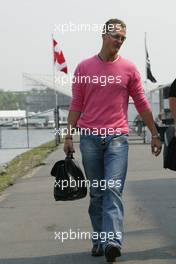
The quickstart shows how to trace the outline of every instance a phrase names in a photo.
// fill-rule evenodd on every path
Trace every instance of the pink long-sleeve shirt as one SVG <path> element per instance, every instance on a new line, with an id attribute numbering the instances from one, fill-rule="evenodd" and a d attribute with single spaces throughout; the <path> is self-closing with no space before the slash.
<path id="1" fill-rule="evenodd" d="M 77 127 L 82 128 L 88 128 L 91 130 L 99 130 L 103 128 L 113 130 L 116 135 L 116 131 L 127 134 L 128 132 L 128 108 L 129 96 L 132 97 L 136 108 L 139 113 L 148 110 L 152 110 L 145 96 L 139 73 L 134 64 L 133 64 L 120 56 L 114 61 L 110 61 L 106 62 L 102 60 L 96 55 L 80 63 L 77 67 L 74 75 L 72 87 L 72 99 L 69 110 L 71 111 L 82 112 L 77 122 Z"/>

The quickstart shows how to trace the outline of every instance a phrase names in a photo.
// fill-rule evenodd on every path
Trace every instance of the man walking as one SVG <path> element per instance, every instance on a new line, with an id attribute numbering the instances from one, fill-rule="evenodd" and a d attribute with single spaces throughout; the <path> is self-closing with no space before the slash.
<path id="1" fill-rule="evenodd" d="M 111 19 L 105 23 L 102 36 L 103 42 L 101 50 L 98 54 L 82 62 L 77 66 L 74 77 L 74 82 L 72 88 L 73 97 L 70 106 L 68 118 L 68 133 L 65 138 L 64 150 L 67 155 L 70 152 L 74 152 L 74 147 L 72 141 L 71 128 L 77 127 L 82 132 L 80 136 L 80 147 L 84 169 L 87 177 L 91 184 L 90 189 L 90 200 L 89 213 L 94 233 L 98 234 L 98 236 L 92 236 L 93 247 L 92 250 L 92 256 L 100 256 L 104 254 L 108 262 L 116 260 L 114 259 L 121 255 L 124 211 L 122 201 L 122 195 L 127 171 L 128 155 L 128 119 L 127 115 L 129 95 L 133 98 L 137 110 L 140 114 L 143 120 L 151 132 L 152 138 L 151 146 L 152 152 L 156 157 L 161 151 L 161 145 L 153 119 L 150 106 L 144 95 L 142 86 L 140 76 L 135 66 L 130 62 L 121 57 L 118 53 L 121 46 L 124 42 L 126 38 L 126 26 L 124 22 L 118 19 Z M 106 189 L 102 189 L 100 184 L 102 180 L 106 181 Z M 102 241 L 102 233 L 107 235 L 105 241 Z M 99 184 L 97 187 L 92 183 L 96 180 Z"/>
<path id="2" fill-rule="evenodd" d="M 171 112 L 175 122 L 176 122 L 176 78 L 171 85 L 169 95 L 169 103 Z"/>

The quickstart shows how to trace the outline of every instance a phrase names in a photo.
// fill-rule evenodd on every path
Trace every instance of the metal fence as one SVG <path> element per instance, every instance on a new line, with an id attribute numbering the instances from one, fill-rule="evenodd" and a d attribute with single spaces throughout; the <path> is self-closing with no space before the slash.
<path id="1" fill-rule="evenodd" d="M 66 130 L 68 110 L 68 105 L 61 105 L 56 109 L 52 109 L 45 111 L 36 114 L 30 115 L 26 111 L 26 117 L 13 121 L 6 122 L 0 125 L 0 149 L 20 149 L 31 148 L 35 147 L 52 140 L 55 140 L 56 145 L 63 141 L 64 134 L 60 132 Z M 129 121 L 129 143 L 134 144 L 140 144 L 145 143 L 145 127 L 143 123 L 139 121 L 137 122 L 133 121 Z M 79 142 L 79 134 L 74 137 L 74 142 Z M 62 111 L 66 111 L 65 115 L 63 120 Z"/>

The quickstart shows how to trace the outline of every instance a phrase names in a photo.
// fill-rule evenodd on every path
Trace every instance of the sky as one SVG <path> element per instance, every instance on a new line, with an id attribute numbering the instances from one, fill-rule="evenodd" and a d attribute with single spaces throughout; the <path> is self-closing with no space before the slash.
<path id="1" fill-rule="evenodd" d="M 123 20 L 127 25 L 127 38 L 123 46 L 120 51 L 120 55 L 132 61 L 137 67 L 143 80 L 145 80 L 145 59 L 144 36 L 147 31 L 147 43 L 151 64 L 152 72 L 154 76 L 158 81 L 157 85 L 171 82 L 176 76 L 176 58 L 175 54 L 176 40 L 176 36 L 175 32 L 176 24 L 175 12 L 176 8 L 176 0 L 170 0 L 166 1 L 160 0 L 113 0 L 109 1 L 103 0 L 91 0 L 87 1 L 79 0 L 70 1 L 52 0 L 0 0 L 0 26 L 1 38 L 0 61 L 0 89 L 9 90 L 23 90 L 22 73 L 37 74 L 52 74 L 53 70 L 52 41 L 52 33 L 59 42 L 64 53 L 66 59 L 70 74 L 72 74 L 77 64 L 81 61 L 99 52 L 102 44 L 101 32 L 97 30 L 77 32 L 62 32 L 58 29 L 64 24 L 69 25 L 72 23 L 78 27 L 81 24 L 88 24 L 92 27 L 93 24 L 101 25 L 110 18 L 118 18 Z"/>

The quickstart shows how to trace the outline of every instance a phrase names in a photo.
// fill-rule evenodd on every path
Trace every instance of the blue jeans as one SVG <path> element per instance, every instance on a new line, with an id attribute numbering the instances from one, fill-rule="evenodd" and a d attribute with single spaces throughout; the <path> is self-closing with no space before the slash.
<path id="1" fill-rule="evenodd" d="M 82 160 L 86 176 L 90 184 L 90 198 L 89 213 L 94 233 L 98 234 L 98 237 L 93 235 L 92 240 L 93 244 L 102 244 L 104 248 L 109 244 L 113 244 L 117 246 L 121 247 L 122 243 L 123 225 L 124 211 L 122 201 L 122 195 L 127 171 L 128 157 L 128 135 L 108 135 L 103 139 L 100 135 L 80 135 L 80 148 L 82 156 Z"/>

